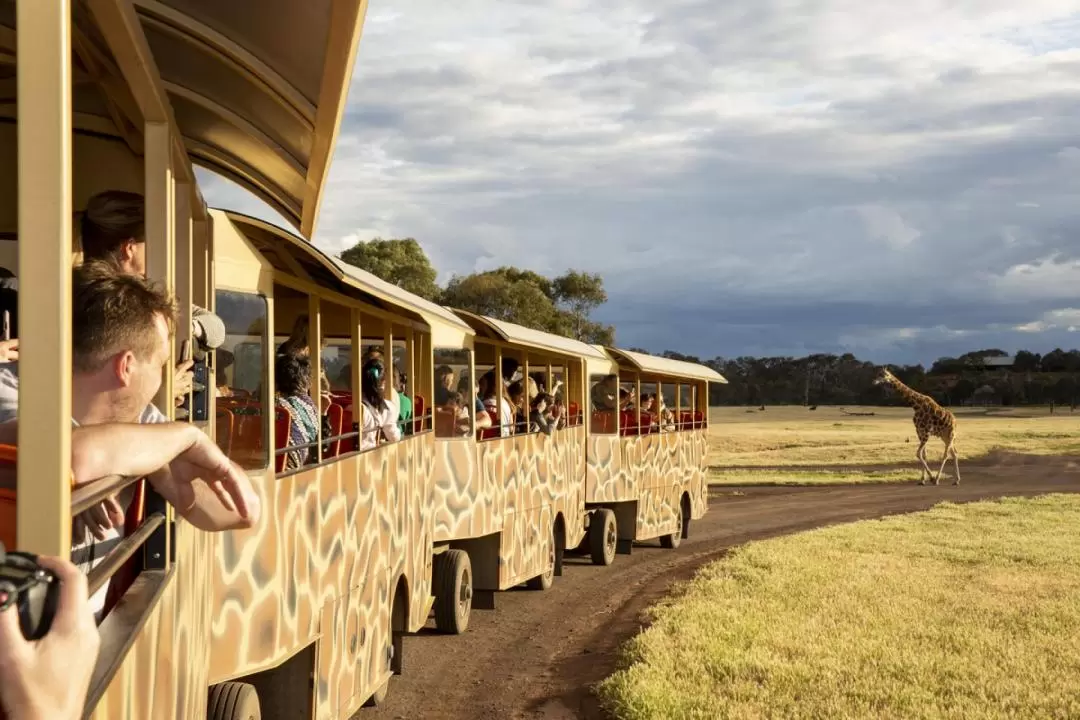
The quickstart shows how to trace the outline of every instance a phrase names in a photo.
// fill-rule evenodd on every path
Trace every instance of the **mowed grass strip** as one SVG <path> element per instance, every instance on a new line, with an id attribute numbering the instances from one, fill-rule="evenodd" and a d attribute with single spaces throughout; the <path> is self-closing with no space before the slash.
<path id="1" fill-rule="evenodd" d="M 942 504 L 927 512 L 835 527 L 747 545 L 704 569 L 670 600 L 651 610 L 653 625 L 626 646 L 624 667 L 601 684 L 599 692 L 608 709 L 621 720 L 680 718 L 1059 718 L 1080 716 L 1080 532 L 1080 497 L 1059 495 L 964 505 Z"/>
<path id="2" fill-rule="evenodd" d="M 906 470 L 867 469 L 858 471 L 834 470 L 827 469 L 791 471 L 780 469 L 727 470 L 712 470 L 708 476 L 708 484 L 717 486 L 730 485 L 815 485 L 876 483 L 918 481 L 919 477 L 918 469 L 914 468 Z M 952 478 L 947 469 L 941 481 L 944 485 L 952 482 Z"/>
<path id="3" fill-rule="evenodd" d="M 718 469 L 732 467 L 833 466 L 837 465 L 862 466 L 914 463 L 917 441 L 910 408 L 852 408 L 859 412 L 874 412 L 873 416 L 849 416 L 840 408 L 822 407 L 813 412 L 801 407 L 775 407 L 763 412 L 747 412 L 742 408 L 714 408 L 710 414 L 709 441 L 709 464 Z M 1044 408 L 1020 408 L 988 414 L 967 409 L 956 409 L 958 424 L 957 447 L 961 460 L 982 456 L 993 450 L 1004 450 L 1029 454 L 1054 455 L 1080 453 L 1080 413 L 1072 414 L 1065 410 L 1052 415 Z M 939 464 L 945 447 L 936 437 L 927 444 L 931 466 Z"/>

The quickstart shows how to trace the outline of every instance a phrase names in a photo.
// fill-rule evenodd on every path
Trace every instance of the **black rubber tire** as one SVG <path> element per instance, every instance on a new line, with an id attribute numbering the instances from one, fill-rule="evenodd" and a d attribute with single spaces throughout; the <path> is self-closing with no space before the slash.
<path id="1" fill-rule="evenodd" d="M 677 519 L 677 528 L 676 532 L 667 535 L 661 536 L 660 540 L 661 546 L 667 549 L 676 549 L 680 546 L 685 526 L 686 520 L 685 510 L 682 503 L 680 502 Z"/>
<path id="2" fill-rule="evenodd" d="M 467 552 L 457 549 L 451 549 L 436 555 L 433 560 L 433 589 L 435 597 L 434 609 L 436 626 L 439 631 L 448 634 L 461 634 L 467 630 L 470 615 L 473 591 L 470 559 Z"/>
<path id="3" fill-rule="evenodd" d="M 257 692 L 253 686 L 247 683 L 239 682 L 224 682 L 210 687 L 208 695 L 207 720 L 261 720 L 261 711 Z"/>
<path id="4" fill-rule="evenodd" d="M 553 585 L 555 574 L 555 563 L 557 556 L 557 549 L 555 543 L 555 535 L 553 529 L 549 538 L 549 551 L 548 558 L 551 565 L 550 569 L 542 574 L 531 579 L 526 584 L 528 589 L 536 591 L 546 591 Z"/>
<path id="5" fill-rule="evenodd" d="M 594 512 L 590 522 L 588 535 L 592 564 L 602 566 L 611 565 L 614 561 L 616 553 L 618 538 L 617 522 L 614 511 L 608 508 L 602 508 Z"/>
<path id="6" fill-rule="evenodd" d="M 389 686 L 389 681 L 387 681 L 366 701 L 365 706 L 368 707 L 379 707 L 385 704 L 388 696 Z"/>

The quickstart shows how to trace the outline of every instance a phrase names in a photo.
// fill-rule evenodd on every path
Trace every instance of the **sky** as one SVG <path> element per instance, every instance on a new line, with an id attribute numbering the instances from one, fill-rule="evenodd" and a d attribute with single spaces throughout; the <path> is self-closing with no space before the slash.
<path id="1" fill-rule="evenodd" d="M 572 267 L 603 275 L 610 299 L 595 317 L 617 326 L 617 344 L 715 357 L 846 352 L 877 362 L 925 362 L 979 348 L 1047 350 L 1080 346 L 1080 17 L 1077 0 L 666 0 L 371 1 L 322 209 L 315 244 L 332 253 L 373 237 L 416 237 L 445 279 L 510 263 L 552 275 Z M 204 190 L 208 203 L 273 218 L 273 212 L 235 186 L 213 178 Z"/>

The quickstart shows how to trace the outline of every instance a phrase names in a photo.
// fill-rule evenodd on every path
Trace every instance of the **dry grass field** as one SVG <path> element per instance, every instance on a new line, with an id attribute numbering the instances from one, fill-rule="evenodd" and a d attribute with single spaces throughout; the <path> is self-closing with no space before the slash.
<path id="1" fill-rule="evenodd" d="M 744 408 L 713 408 L 710 415 L 709 443 L 711 480 L 714 484 L 803 484 L 895 481 L 918 479 L 918 466 L 914 456 L 917 444 L 910 408 L 848 408 L 850 413 L 875 413 L 871 416 L 848 415 L 841 408 L 819 407 L 815 412 L 802 407 L 776 407 L 761 411 Z M 1052 416 L 1048 407 L 1018 408 L 954 408 L 958 423 L 957 447 L 960 455 L 961 477 L 965 459 L 972 459 L 996 450 L 1048 455 L 1080 453 L 1080 414 L 1058 407 Z M 929 464 L 936 471 L 944 451 L 941 441 L 933 438 L 928 445 Z"/>
<path id="2" fill-rule="evenodd" d="M 942 504 L 927 512 L 838 526 L 746 545 L 703 570 L 674 597 L 651 611 L 653 625 L 628 645 L 623 668 L 599 686 L 601 699 L 619 720 L 750 718 L 1059 718 L 1080 716 L 1080 539 L 1080 496 L 1052 495 L 1034 499 L 1010 499 L 966 505 Z"/>

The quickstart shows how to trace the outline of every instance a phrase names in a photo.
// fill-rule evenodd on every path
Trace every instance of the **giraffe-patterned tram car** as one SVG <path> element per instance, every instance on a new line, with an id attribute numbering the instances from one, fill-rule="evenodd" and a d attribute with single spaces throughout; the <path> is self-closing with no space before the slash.
<path id="1" fill-rule="evenodd" d="M 589 513 L 588 536 L 580 548 L 588 552 L 595 564 L 610 565 L 616 553 L 629 554 L 634 542 L 659 538 L 662 546 L 675 549 L 688 534 L 691 520 L 702 518 L 708 507 L 707 461 L 708 383 L 727 383 L 725 377 L 702 365 L 613 348 L 605 348 L 606 363 L 590 363 L 590 430 L 587 442 L 587 474 L 584 497 Z"/>
<path id="2" fill-rule="evenodd" d="M 466 628 L 471 607 L 493 609 L 495 593 L 524 583 L 534 590 L 546 590 L 560 573 L 564 548 L 578 544 L 585 533 L 584 485 L 585 430 L 579 409 L 583 403 L 586 358 L 603 358 L 603 353 L 585 343 L 459 310 L 454 313 L 468 323 L 470 331 L 461 344 L 468 347 L 435 347 L 436 384 L 441 386 L 435 406 L 436 454 L 434 471 L 436 555 L 433 578 L 436 626 L 444 632 L 459 633 Z M 559 397 L 561 406 L 573 409 L 544 433 L 528 419 L 531 401 L 541 390 Z M 486 407 L 479 398 L 489 398 Z"/>

